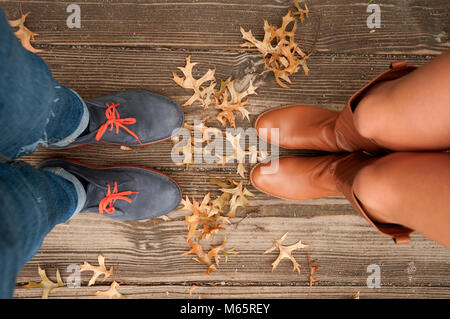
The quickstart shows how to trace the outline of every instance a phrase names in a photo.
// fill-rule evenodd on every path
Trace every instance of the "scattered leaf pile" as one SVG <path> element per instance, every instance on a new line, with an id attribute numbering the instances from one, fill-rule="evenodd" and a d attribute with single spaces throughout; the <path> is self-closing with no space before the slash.
<path id="1" fill-rule="evenodd" d="M 254 197 L 255 195 L 248 190 L 248 189 L 244 187 L 242 182 L 238 183 L 234 181 L 228 177 L 227 179 L 228 183 L 225 183 L 213 178 L 210 181 L 221 187 L 222 195 L 214 201 L 213 206 L 221 208 L 219 209 L 224 209 L 229 202 L 229 210 L 227 214 L 228 217 L 233 218 L 236 216 L 236 212 L 238 207 L 242 207 L 244 213 L 249 202 L 249 199 L 246 197 Z"/>
<path id="2" fill-rule="evenodd" d="M 50 280 L 47 276 L 45 270 L 41 269 L 38 264 L 38 272 L 41 279 L 39 283 L 31 281 L 23 286 L 28 289 L 33 288 L 43 288 L 42 299 L 48 299 L 49 293 L 56 291 L 62 287 L 66 286 L 61 278 L 60 273 L 57 268 L 56 273 L 57 282 L 55 283 Z M 86 261 L 81 265 L 79 265 L 80 269 L 80 272 L 87 271 L 93 271 L 93 274 L 88 284 L 88 286 L 94 285 L 99 276 L 103 275 L 103 283 L 113 272 L 113 266 L 108 270 L 105 265 L 105 259 L 100 253 L 98 257 L 99 266 L 92 266 Z M 100 296 L 107 296 L 111 299 L 116 298 L 125 299 L 123 298 L 127 298 L 121 294 L 117 290 L 119 284 L 114 280 L 107 291 L 98 291 L 93 293 L 93 295 Z"/>
<path id="3" fill-rule="evenodd" d="M 16 36 L 20 41 L 25 49 L 31 52 L 36 53 L 43 52 L 43 50 L 37 49 L 36 49 L 32 46 L 30 41 L 33 40 L 34 42 L 34 37 L 38 35 L 38 34 L 33 32 L 26 27 L 25 24 L 26 19 L 29 14 L 29 12 L 24 14 L 21 12 L 21 18 L 14 20 L 9 20 L 9 24 L 14 28 L 18 28 L 18 30 L 14 33 Z"/>
<path id="4" fill-rule="evenodd" d="M 298 22 L 297 15 L 303 24 L 305 17 L 309 17 L 309 10 L 305 3 L 305 9 L 301 8 L 297 0 L 293 2 L 298 11 L 293 13 L 289 10 L 287 14 L 283 17 L 281 27 L 277 27 L 269 24 L 267 20 L 264 20 L 264 29 L 265 35 L 262 41 L 257 40 L 253 35 L 251 30 L 246 31 L 241 27 L 240 31 L 245 42 L 240 46 L 250 48 L 254 47 L 260 52 L 265 63 L 265 72 L 273 72 L 277 83 L 281 86 L 287 88 L 286 82 L 291 84 L 290 76 L 298 71 L 301 66 L 303 68 L 305 75 L 309 75 L 309 70 L 306 63 L 308 56 L 303 52 L 295 41 L 295 34 Z"/>
<path id="5" fill-rule="evenodd" d="M 230 254 L 237 254 L 234 248 L 229 249 L 224 247 L 226 243 L 226 239 L 220 244 L 216 246 L 211 246 L 207 253 L 201 243 L 202 240 L 209 240 L 220 231 L 225 229 L 226 226 L 230 224 L 229 218 L 235 217 L 238 207 L 245 209 L 249 201 L 247 197 L 255 196 L 249 191 L 243 187 L 242 183 L 238 183 L 229 178 L 227 182 L 222 182 L 216 179 L 211 179 L 211 181 L 221 187 L 222 195 L 211 201 L 210 193 L 204 196 L 203 200 L 199 202 L 194 199 L 191 201 L 186 195 L 186 199 L 182 200 L 183 209 L 193 213 L 185 218 L 188 230 L 187 241 L 191 248 L 185 255 L 193 254 L 197 256 L 192 259 L 209 267 L 204 274 L 209 274 L 216 269 L 220 261 L 220 253 L 225 256 L 226 263 Z M 225 217 L 224 213 L 228 206 L 228 211 Z"/>
<path id="6" fill-rule="evenodd" d="M 253 84 L 251 81 L 247 89 L 241 92 L 236 91 L 235 86 L 235 80 L 231 80 L 231 76 L 227 81 L 221 83 L 221 87 L 219 91 L 215 91 L 215 96 L 214 100 L 216 109 L 221 111 L 216 115 L 216 119 L 222 124 L 222 126 L 226 127 L 227 122 L 231 127 L 236 128 L 235 117 L 234 111 L 240 112 L 242 119 L 246 119 L 250 122 L 248 110 L 244 106 L 249 103 L 248 96 L 256 94 L 257 87 L 253 86 Z"/>
<path id="7" fill-rule="evenodd" d="M 256 94 L 256 88 L 251 81 L 247 89 L 239 92 L 235 88 L 235 84 L 236 80 L 232 80 L 231 75 L 226 81 L 220 80 L 220 87 L 216 89 L 218 82 L 215 77 L 215 69 L 209 69 L 204 75 L 196 80 L 192 74 L 194 66 L 199 63 L 191 63 L 191 56 L 186 57 L 186 63 L 185 67 L 177 67 L 183 74 L 182 78 L 172 71 L 173 81 L 183 88 L 192 90 L 193 94 L 182 106 L 189 106 L 198 100 L 206 110 L 212 105 L 220 112 L 216 116 L 216 120 L 220 122 L 225 127 L 227 123 L 232 127 L 236 128 L 235 120 L 236 116 L 235 111 L 240 113 L 243 119 L 250 121 L 248 111 L 244 106 L 249 103 L 248 96 Z"/>

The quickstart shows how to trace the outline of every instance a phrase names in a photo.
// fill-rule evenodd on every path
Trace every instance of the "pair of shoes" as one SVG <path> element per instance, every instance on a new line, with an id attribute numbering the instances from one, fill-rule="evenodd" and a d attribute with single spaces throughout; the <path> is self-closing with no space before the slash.
<path id="1" fill-rule="evenodd" d="M 175 210 L 181 200 L 181 190 L 176 181 L 164 174 L 155 170 L 130 166 L 104 167 L 84 164 L 73 160 L 63 159 L 52 159 L 44 161 L 37 168 L 42 170 L 63 169 L 78 178 L 86 192 L 86 202 L 80 212 L 96 212 L 118 220 L 134 220 L 147 219 L 163 215 Z M 89 124 L 85 131 L 71 143 L 65 147 L 47 146 L 52 149 L 72 148 L 99 142 L 131 146 L 140 146 L 154 144 L 171 138 L 182 127 L 184 119 L 181 107 L 170 99 L 160 95 L 139 90 L 126 90 L 84 102 L 89 112 Z"/>
<path id="2" fill-rule="evenodd" d="M 269 174 L 264 169 L 275 164 L 271 162 L 262 163 L 255 166 L 250 173 L 250 179 L 253 186 L 260 191 L 282 199 L 297 200 L 303 200 L 329 196 L 336 196 L 343 195 L 349 200 L 353 207 L 381 233 L 390 237 L 397 243 L 408 243 L 411 230 L 400 225 L 379 223 L 372 220 L 355 195 L 353 189 L 353 182 L 358 172 L 364 167 L 373 162 L 375 158 L 366 154 L 375 154 L 389 151 L 378 145 L 375 141 L 365 138 L 358 133 L 355 127 L 353 113 L 364 93 L 373 86 L 384 81 L 394 80 L 413 71 L 417 68 L 408 64 L 404 61 L 398 61 L 391 64 L 390 69 L 382 73 L 354 94 L 348 101 L 343 111 L 339 112 L 312 106 L 298 105 L 276 108 L 263 113 L 256 120 L 255 127 L 261 139 L 284 148 L 293 149 L 308 149 L 338 153 L 316 157 L 299 157 L 289 156 L 276 159 L 278 167 L 277 173 Z M 270 133 L 274 128 L 279 130 L 277 141 L 272 140 Z"/>

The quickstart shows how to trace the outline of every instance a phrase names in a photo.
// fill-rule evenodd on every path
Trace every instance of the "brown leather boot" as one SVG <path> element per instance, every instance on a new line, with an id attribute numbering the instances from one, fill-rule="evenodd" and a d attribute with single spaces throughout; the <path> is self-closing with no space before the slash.
<path id="1" fill-rule="evenodd" d="M 379 223 L 370 218 L 368 214 L 354 193 L 353 188 L 353 182 L 358 172 L 365 166 L 370 164 L 378 158 L 369 156 L 361 152 L 357 152 L 347 155 L 337 154 L 315 157 L 303 157 L 289 156 L 278 158 L 278 170 L 272 174 L 265 173 L 264 169 L 270 166 L 274 167 L 274 162 L 269 162 L 257 165 L 251 170 L 250 179 L 253 186 L 260 191 L 279 198 L 293 200 L 304 200 L 329 196 L 345 196 L 356 210 L 379 232 L 394 239 L 397 244 L 408 243 L 410 234 L 412 230 L 396 224 Z"/>
<path id="2" fill-rule="evenodd" d="M 332 152 L 351 152 L 359 150 L 365 150 L 371 153 L 376 153 L 384 150 L 373 141 L 362 137 L 356 130 L 353 119 L 353 113 L 359 101 L 367 90 L 376 84 L 384 81 L 393 80 L 403 76 L 417 68 L 415 66 L 407 65 L 405 61 L 392 62 L 390 69 L 382 73 L 355 93 L 348 101 L 343 111 L 339 112 L 318 107 L 303 105 L 284 106 L 267 111 L 261 114 L 257 119 L 255 123 L 255 127 L 260 137 L 270 143 L 275 144 L 288 149 L 305 149 L 318 150 Z M 279 141 L 272 141 L 270 131 L 271 128 L 279 128 Z M 259 130 L 264 128 L 268 130 Z"/>

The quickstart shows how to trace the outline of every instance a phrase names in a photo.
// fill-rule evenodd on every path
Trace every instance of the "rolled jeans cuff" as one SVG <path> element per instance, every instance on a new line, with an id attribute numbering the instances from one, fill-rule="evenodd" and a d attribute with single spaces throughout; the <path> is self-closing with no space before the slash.
<path id="1" fill-rule="evenodd" d="M 69 92 L 74 94 L 80 101 L 83 107 L 83 114 L 81 118 L 80 122 L 77 128 L 68 136 L 58 141 L 53 143 L 49 143 L 48 145 L 59 147 L 64 147 L 70 144 L 79 136 L 80 136 L 87 127 L 89 123 L 89 112 L 87 107 L 84 101 L 79 95 L 78 93 L 73 90 L 69 89 L 68 90 Z"/>
<path id="2" fill-rule="evenodd" d="M 47 168 L 43 169 L 43 171 L 47 171 L 52 173 L 72 183 L 73 184 L 77 194 L 77 204 L 76 208 L 74 212 L 69 219 L 70 219 L 77 215 L 83 208 L 86 202 L 86 191 L 80 181 L 74 175 L 59 167 L 50 167 L 52 168 Z"/>

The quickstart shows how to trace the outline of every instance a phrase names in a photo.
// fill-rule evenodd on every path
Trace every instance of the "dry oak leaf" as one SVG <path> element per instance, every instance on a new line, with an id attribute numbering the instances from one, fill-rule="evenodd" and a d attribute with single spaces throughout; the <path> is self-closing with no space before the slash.
<path id="1" fill-rule="evenodd" d="M 302 9 L 299 4 L 299 1 L 293 1 L 293 3 L 297 10 L 297 12 L 294 12 L 293 15 L 299 15 L 300 21 L 303 25 L 306 15 L 306 18 L 309 18 L 309 8 L 308 8 L 306 3 L 304 3 L 305 9 Z"/>
<path id="2" fill-rule="evenodd" d="M 266 151 L 262 150 L 258 150 L 257 146 L 253 145 L 251 145 L 250 144 L 249 149 L 246 154 L 247 154 L 250 156 L 249 161 L 250 163 L 263 162 L 269 157 L 269 153 Z"/>
<path id="3" fill-rule="evenodd" d="M 208 239 L 212 235 L 216 233 L 220 230 L 224 229 L 223 225 L 230 222 L 228 218 L 220 215 L 221 210 L 210 201 L 210 193 L 209 193 L 203 197 L 202 203 L 200 203 L 194 199 L 192 203 L 186 195 L 186 199 L 182 199 L 181 203 L 184 207 L 182 209 L 193 212 L 191 216 L 184 216 L 188 227 L 188 239 L 196 237 L 197 231 L 199 226 L 203 226 L 198 237 L 198 241 L 203 238 Z"/>
<path id="4" fill-rule="evenodd" d="M 196 285 L 192 285 L 189 290 L 189 295 L 192 296 L 193 291 L 198 287 Z"/>
<path id="5" fill-rule="evenodd" d="M 247 153 L 242 148 L 240 144 L 241 134 L 233 135 L 230 132 L 226 131 L 226 139 L 232 146 L 233 150 L 233 154 L 228 154 L 222 157 L 218 156 L 220 160 L 216 163 L 223 166 L 231 161 L 236 160 L 238 164 L 237 167 L 237 173 L 243 178 L 245 178 L 245 174 L 246 170 L 244 165 L 245 157 Z"/>
<path id="6" fill-rule="evenodd" d="M 113 267 L 112 265 L 108 271 L 107 269 L 104 262 L 104 258 L 100 253 L 98 256 L 98 260 L 99 266 L 93 266 L 89 264 L 89 263 L 85 261 L 81 266 L 80 264 L 80 270 L 81 272 L 86 271 L 92 271 L 94 272 L 88 284 L 88 286 L 94 285 L 96 281 L 99 276 L 103 274 L 104 276 L 102 280 L 103 283 L 113 272 Z"/>
<path id="7" fill-rule="evenodd" d="M 186 165 L 186 170 L 189 169 L 189 165 L 193 163 L 193 154 L 197 151 L 198 153 L 198 151 L 195 147 L 192 137 L 189 137 L 188 140 L 181 142 L 185 145 L 180 146 L 176 144 L 180 144 L 179 136 L 175 136 L 171 139 L 174 145 L 174 151 L 181 153 L 183 157 L 183 159 L 181 162 L 177 162 L 176 165 Z"/>
<path id="8" fill-rule="evenodd" d="M 231 127 L 236 128 L 235 119 L 236 115 L 232 112 L 237 111 L 241 113 L 242 119 L 246 119 L 250 122 L 249 116 L 249 112 L 244 106 L 249 103 L 248 96 L 257 94 L 255 90 L 259 87 L 254 86 L 251 81 L 247 89 L 241 92 L 236 91 L 234 84 L 235 84 L 235 80 L 231 81 L 230 77 L 226 82 L 226 85 L 222 81 L 220 92 L 224 92 L 221 94 L 216 94 L 215 101 L 215 109 L 222 110 L 216 115 L 216 119 L 223 125 L 221 126 L 226 126 L 227 121 Z M 221 87 L 225 86 L 225 90 Z"/>
<path id="9" fill-rule="evenodd" d="M 221 244 L 210 249 L 209 253 L 205 253 L 202 246 L 199 244 L 194 242 L 189 238 L 187 241 L 192 248 L 189 252 L 184 253 L 185 255 L 194 254 L 199 258 L 192 258 L 202 264 L 209 266 L 205 274 L 208 275 L 213 271 L 216 270 L 219 263 L 219 254 L 224 245 L 225 245 L 226 241 Z M 212 262 L 214 258 L 215 263 Z"/>
<path id="10" fill-rule="evenodd" d="M 174 72 L 172 72 L 174 82 L 183 88 L 192 89 L 194 93 L 182 106 L 188 106 L 192 105 L 195 101 L 199 100 L 206 109 L 211 102 L 211 97 L 213 94 L 214 88 L 216 84 L 214 75 L 215 73 L 215 69 L 209 69 L 200 79 L 195 79 L 192 74 L 193 67 L 199 63 L 190 63 L 191 56 L 186 57 L 186 63 L 185 67 L 178 67 L 179 70 L 181 70 L 184 76 L 180 77 Z M 205 86 L 202 86 L 209 81 L 210 83 Z"/>
<path id="11" fill-rule="evenodd" d="M 311 292 L 311 288 L 316 282 L 320 281 L 320 278 L 315 278 L 315 275 L 320 265 L 320 263 L 318 263 L 314 266 L 310 256 L 311 255 L 307 254 L 308 264 L 310 272 L 309 279 L 309 285 L 310 283 L 309 289 L 309 293 Z"/>
<path id="12" fill-rule="evenodd" d="M 31 281 L 27 284 L 23 286 L 28 289 L 33 288 L 42 288 L 43 290 L 42 295 L 42 299 L 48 299 L 48 294 L 57 290 L 61 287 L 65 286 L 61 278 L 60 273 L 58 269 L 56 271 L 57 282 L 55 283 L 50 280 L 49 279 L 46 274 L 45 270 L 41 269 L 39 265 L 38 266 L 38 272 L 41 279 L 41 282 L 35 282 Z"/>
<path id="13" fill-rule="evenodd" d="M 289 246 L 283 246 L 282 243 L 288 235 L 288 231 L 279 239 L 274 241 L 273 245 L 262 254 L 266 254 L 278 248 L 280 252 L 279 255 L 276 260 L 272 263 L 272 272 L 278 266 L 281 260 L 285 258 L 289 258 L 292 261 L 293 265 L 293 271 L 297 270 L 300 275 L 300 266 L 292 255 L 292 251 L 296 250 L 297 249 L 308 247 L 309 245 L 302 244 L 301 240 L 294 244 Z"/>
<path id="14" fill-rule="evenodd" d="M 243 182 L 238 183 L 229 178 L 229 181 L 231 181 L 232 185 L 230 185 L 225 188 L 220 189 L 223 193 L 227 193 L 231 194 L 231 197 L 229 205 L 230 206 L 229 211 L 227 214 L 228 217 L 233 218 L 236 216 L 236 211 L 238 207 L 242 207 L 245 211 L 249 201 L 248 197 L 252 197 L 256 196 L 247 189 L 243 187 Z"/>
<path id="15" fill-rule="evenodd" d="M 204 118 L 199 124 L 191 125 L 184 122 L 183 127 L 193 133 L 194 137 L 191 136 L 185 141 L 180 142 L 178 134 L 171 139 L 174 145 L 174 151 L 182 154 L 183 158 L 181 162 L 176 163 L 176 165 L 186 165 L 186 169 L 189 169 L 190 164 L 194 163 L 194 158 L 195 154 L 206 154 L 206 150 L 202 147 L 204 142 L 209 143 L 211 135 L 218 136 L 220 131 L 218 129 L 214 128 L 207 127 L 204 123 L 207 118 Z"/>
<path id="16" fill-rule="evenodd" d="M 93 295 L 100 296 L 106 296 L 110 298 L 108 299 L 126 299 L 126 297 L 117 291 L 117 289 L 120 285 L 115 281 L 114 280 L 111 284 L 109 289 L 105 291 L 97 291 L 93 293 Z"/>
<path id="17" fill-rule="evenodd" d="M 207 116 L 202 119 L 200 123 L 195 124 L 191 125 L 186 122 L 183 124 L 183 128 L 184 128 L 194 133 L 194 142 L 197 143 L 201 144 L 205 142 L 209 144 L 211 135 L 216 136 L 221 133 L 219 129 L 211 127 L 206 126 L 205 123 L 208 118 L 208 116 Z"/>
<path id="18" fill-rule="evenodd" d="M 239 254 L 239 252 L 234 249 L 236 248 L 227 249 L 229 248 L 224 248 L 220 251 L 225 257 L 225 263 L 229 262 L 228 261 L 228 256 L 232 254 L 235 255 Z"/>
<path id="19" fill-rule="evenodd" d="M 21 13 L 21 18 L 14 20 L 9 20 L 9 23 L 11 27 L 18 27 L 19 29 L 14 33 L 16 36 L 20 41 L 25 49 L 33 53 L 37 53 L 42 52 L 44 50 L 36 49 L 31 45 L 30 40 L 34 41 L 34 37 L 38 35 L 38 34 L 33 32 L 27 28 L 24 24 L 29 13 L 29 12 L 25 14 Z"/>

